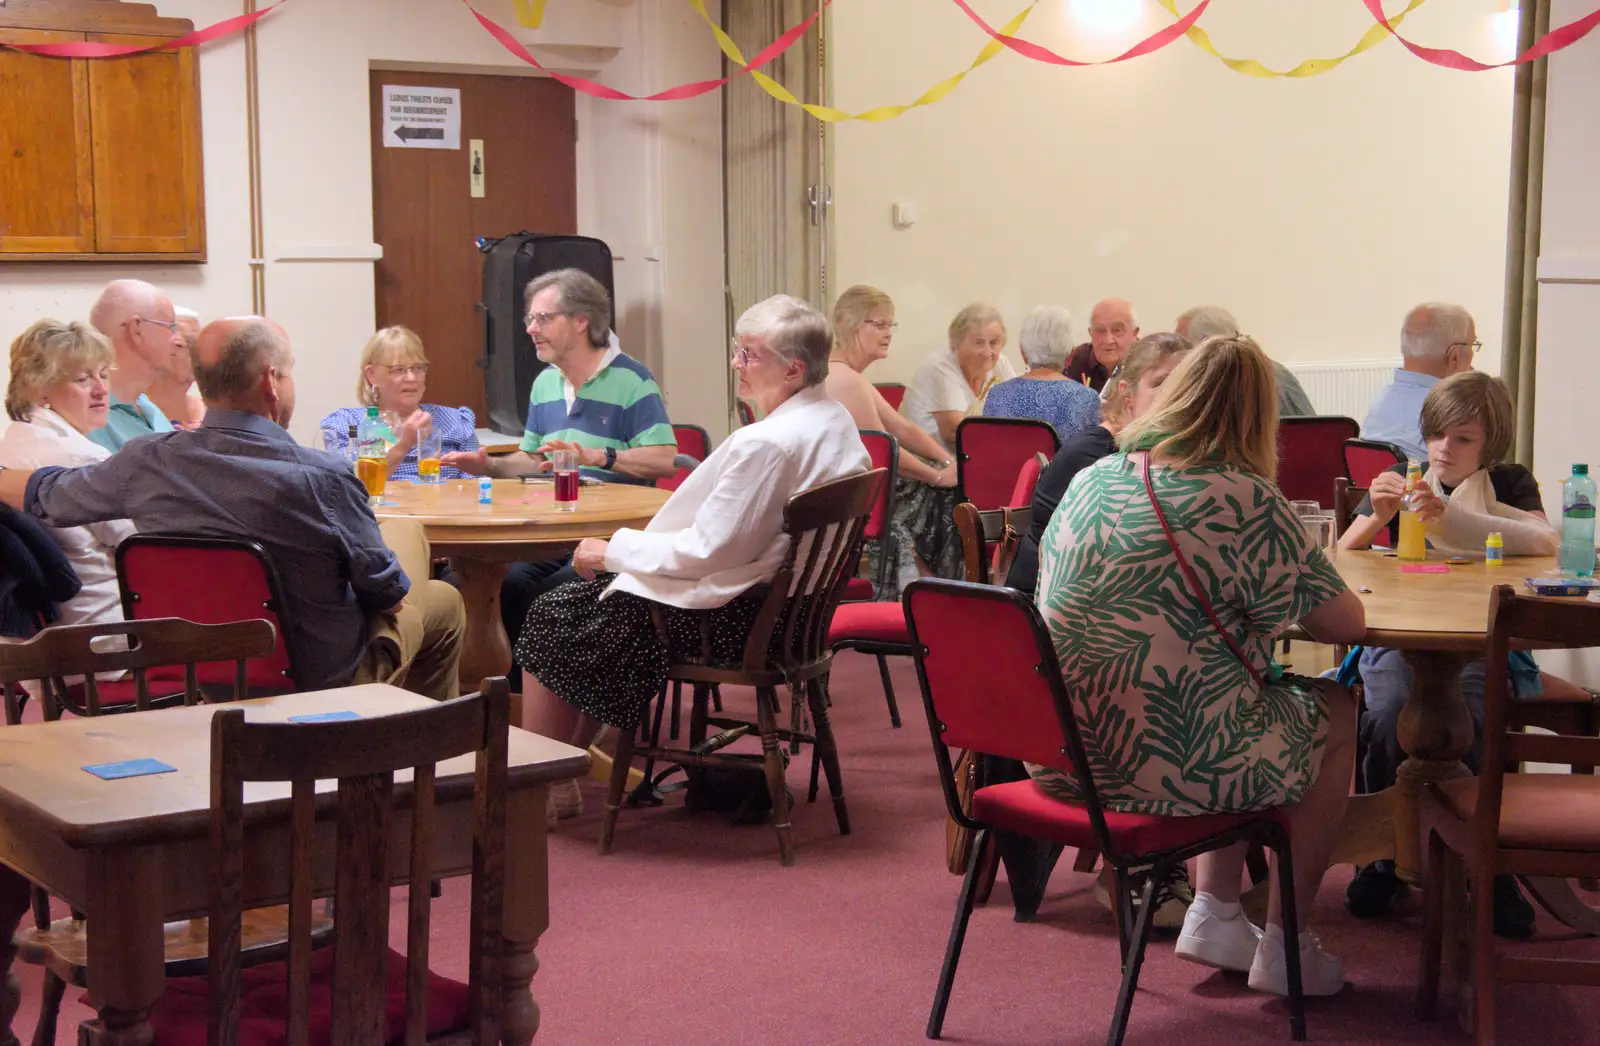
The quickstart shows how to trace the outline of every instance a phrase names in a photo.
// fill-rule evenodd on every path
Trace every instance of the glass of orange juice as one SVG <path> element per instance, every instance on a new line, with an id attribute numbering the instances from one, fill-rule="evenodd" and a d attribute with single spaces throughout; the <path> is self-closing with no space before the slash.
<path id="1" fill-rule="evenodd" d="M 437 428 L 430 426 L 419 435 L 417 449 L 417 463 L 418 483 L 440 483 L 441 478 L 442 435 Z"/>
<path id="2" fill-rule="evenodd" d="M 371 505 L 379 504 L 386 488 L 388 464 L 385 456 L 363 456 L 357 459 L 357 473 L 366 488 Z"/>

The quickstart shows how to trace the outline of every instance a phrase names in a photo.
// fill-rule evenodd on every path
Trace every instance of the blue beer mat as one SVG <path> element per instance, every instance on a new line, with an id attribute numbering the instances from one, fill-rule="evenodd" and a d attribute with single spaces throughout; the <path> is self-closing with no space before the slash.
<path id="1" fill-rule="evenodd" d="M 113 780 L 164 773 L 175 772 L 176 768 L 153 758 L 139 759 L 83 766 L 82 769 L 105 780 Z"/>
<path id="2" fill-rule="evenodd" d="M 359 714 L 352 711 L 342 710 L 288 717 L 288 721 L 294 723 L 321 723 L 354 720 L 362 718 Z"/>

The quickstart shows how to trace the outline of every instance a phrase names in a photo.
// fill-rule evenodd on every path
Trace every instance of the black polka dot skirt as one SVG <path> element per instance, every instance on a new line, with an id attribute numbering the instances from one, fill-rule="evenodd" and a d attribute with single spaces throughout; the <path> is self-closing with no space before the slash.
<path id="1" fill-rule="evenodd" d="M 662 690 L 671 662 L 699 658 L 704 646 L 703 626 L 709 633 L 713 664 L 738 665 L 765 595 L 765 587 L 743 594 L 721 607 L 706 611 L 690 611 L 660 604 L 621 590 L 599 599 L 614 577 L 603 573 L 592 580 L 574 580 L 545 593 L 531 604 L 513 652 L 518 665 L 571 705 L 595 719 L 625 729 L 636 728 L 650 701 Z M 652 619 L 651 606 L 660 608 L 668 636 L 664 643 Z"/>

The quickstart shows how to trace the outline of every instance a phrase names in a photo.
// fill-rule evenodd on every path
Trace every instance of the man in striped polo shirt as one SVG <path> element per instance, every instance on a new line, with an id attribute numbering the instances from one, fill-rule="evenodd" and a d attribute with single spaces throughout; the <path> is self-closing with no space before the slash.
<path id="1" fill-rule="evenodd" d="M 483 450 L 445 454 L 441 462 L 469 474 L 510 478 L 551 469 L 545 451 L 576 448 L 584 472 L 614 482 L 648 484 L 675 473 L 676 442 L 658 386 L 647 367 L 610 344 L 611 302 L 602 284 L 579 269 L 561 269 L 536 278 L 526 287 L 526 327 L 540 359 L 548 364 L 533 381 L 525 431 L 518 452 L 490 459 Z M 501 593 L 503 622 L 514 646 L 529 604 L 542 593 L 575 576 L 564 560 L 516 564 L 508 572 Z"/>

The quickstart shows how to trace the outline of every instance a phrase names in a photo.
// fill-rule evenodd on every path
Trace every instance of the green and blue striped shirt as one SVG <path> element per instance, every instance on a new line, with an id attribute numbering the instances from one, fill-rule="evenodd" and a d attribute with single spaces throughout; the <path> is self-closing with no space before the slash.
<path id="1" fill-rule="evenodd" d="M 609 349 L 598 371 L 575 392 L 570 408 L 566 399 L 567 381 L 556 366 L 546 366 L 532 384 L 527 420 L 520 448 L 531 453 L 551 439 L 562 440 L 593 448 L 621 450 L 656 445 L 676 445 L 676 441 L 658 385 L 645 365 L 616 349 Z"/>

